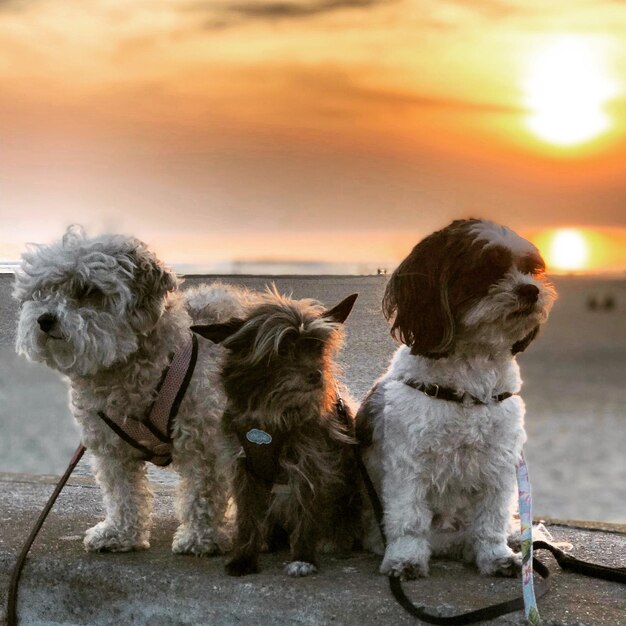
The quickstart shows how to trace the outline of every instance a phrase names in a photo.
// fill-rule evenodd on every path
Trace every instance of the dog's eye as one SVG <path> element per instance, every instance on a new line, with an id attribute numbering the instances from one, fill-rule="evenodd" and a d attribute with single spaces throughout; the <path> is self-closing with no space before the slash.
<path id="1" fill-rule="evenodd" d="M 279 358 L 289 358 L 293 353 L 293 346 L 286 342 L 281 342 L 276 352 Z"/>
<path id="2" fill-rule="evenodd" d="M 79 302 L 83 303 L 90 302 L 98 302 L 102 301 L 104 297 L 104 293 L 98 288 L 92 285 L 83 285 L 76 290 L 74 294 L 74 298 Z"/>
<path id="3" fill-rule="evenodd" d="M 324 342 L 318 339 L 312 338 L 305 338 L 300 342 L 299 347 L 302 352 L 313 355 L 317 355 L 321 354 L 325 346 Z"/>
<path id="4" fill-rule="evenodd" d="M 535 277 L 541 276 L 545 271 L 545 265 L 542 259 L 532 256 L 524 257 L 518 264 L 518 268 L 520 272 L 527 275 L 531 275 Z"/>

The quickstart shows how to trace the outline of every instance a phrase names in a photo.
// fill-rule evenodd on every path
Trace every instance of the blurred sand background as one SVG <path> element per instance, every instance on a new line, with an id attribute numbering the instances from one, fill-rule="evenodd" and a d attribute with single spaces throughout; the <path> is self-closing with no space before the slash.
<path id="1" fill-rule="evenodd" d="M 555 279 L 560 298 L 542 335 L 519 359 L 525 384 L 522 392 L 527 406 L 526 424 L 529 438 L 526 448 L 534 494 L 535 515 L 626 523 L 626 280 L 562 277 Z M 63 472 L 80 436 L 68 411 L 66 386 L 60 375 L 39 364 L 32 364 L 15 355 L 13 347 L 18 306 L 11 298 L 12 275 L 0 273 L 0 471 L 54 474 Z M 379 307 L 387 278 L 375 276 L 274 277 L 252 276 L 224 276 L 221 280 L 259 289 L 273 280 L 281 291 L 293 292 L 294 297 L 314 297 L 331 306 L 352 292 L 359 292 L 359 298 L 347 323 L 346 341 L 340 359 L 344 369 L 344 378 L 357 401 L 362 398 L 374 380 L 384 371 L 395 347 Z M 613 310 L 589 310 L 587 303 L 590 297 L 603 301 L 608 295 L 616 301 Z M 167 470 L 150 470 L 154 480 L 173 480 Z M 207 276 L 187 278 L 186 286 L 215 279 Z"/>

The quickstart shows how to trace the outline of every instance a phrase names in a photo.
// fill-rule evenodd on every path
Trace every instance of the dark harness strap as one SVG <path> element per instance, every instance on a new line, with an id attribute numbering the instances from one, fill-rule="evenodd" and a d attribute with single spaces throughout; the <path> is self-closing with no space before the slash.
<path id="1" fill-rule="evenodd" d="M 197 360 L 198 342 L 195 334 L 191 334 L 186 344 L 174 356 L 169 366 L 165 369 L 158 387 L 158 394 L 147 416 L 141 420 L 129 416 L 117 421 L 113 420 L 102 411 L 98 411 L 98 416 L 119 436 L 127 443 L 142 453 L 142 459 L 153 463 L 158 466 L 166 466 L 172 462 L 172 435 L 173 423 L 192 377 Z"/>
<path id="2" fill-rule="evenodd" d="M 235 431 L 242 448 L 242 456 L 245 456 L 248 471 L 268 484 L 287 484 L 287 479 L 281 469 L 279 461 L 283 445 L 289 433 L 281 432 L 270 433 L 259 428 L 239 429 Z M 335 409 L 350 433 L 352 431 L 352 425 L 341 396 L 337 394 Z"/>
<path id="3" fill-rule="evenodd" d="M 279 457 L 285 437 L 284 433 L 276 434 L 271 434 L 259 428 L 238 429 L 236 433 L 242 448 L 242 454 L 245 458 L 248 471 L 269 485 L 283 482 L 280 472 Z"/>

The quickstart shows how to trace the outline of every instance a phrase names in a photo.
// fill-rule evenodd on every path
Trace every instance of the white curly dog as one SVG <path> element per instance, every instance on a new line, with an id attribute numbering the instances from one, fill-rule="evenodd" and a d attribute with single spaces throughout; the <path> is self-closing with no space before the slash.
<path id="1" fill-rule="evenodd" d="M 33 361 L 43 362 L 69 379 L 71 409 L 82 430 L 82 442 L 92 454 L 94 471 L 105 501 L 106 518 L 87 531 L 83 543 L 88 551 L 127 551 L 149 548 L 152 496 L 142 455 L 113 431 L 98 414 L 102 413 L 117 422 L 145 417 L 155 399 L 160 382 L 175 350 L 189 341 L 191 324 L 220 322 L 244 315 L 255 299 L 254 293 L 220 283 L 179 291 L 179 279 L 138 239 L 121 235 L 105 235 L 89 239 L 80 227 L 72 226 L 59 242 L 49 245 L 33 245 L 23 254 L 21 266 L 16 274 L 14 296 L 21 302 L 16 349 Z M 200 338 L 195 369 L 173 424 L 171 458 L 180 478 L 176 502 L 180 524 L 174 536 L 172 551 L 181 554 L 207 555 L 228 548 L 227 514 L 230 470 L 219 449 L 219 426 L 226 399 L 218 376 L 224 348 Z"/>

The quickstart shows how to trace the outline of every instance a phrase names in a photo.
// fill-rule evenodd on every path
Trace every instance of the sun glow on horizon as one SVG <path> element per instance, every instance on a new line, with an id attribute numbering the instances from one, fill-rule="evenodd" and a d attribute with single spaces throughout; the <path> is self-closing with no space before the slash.
<path id="1" fill-rule="evenodd" d="M 541 139 L 558 146 L 569 147 L 584 143 L 596 138 L 611 127 L 612 121 L 605 109 L 606 104 L 617 92 L 616 82 L 609 74 L 604 46 L 597 39 L 571 35 L 563 35 L 552 40 L 534 53 L 529 64 L 528 74 L 524 82 L 525 102 L 531 112 L 526 121 L 528 128 Z"/>
<path id="2" fill-rule="evenodd" d="M 554 232 L 546 251 L 547 261 L 549 268 L 559 271 L 579 271 L 586 268 L 589 255 L 589 246 L 585 237 L 581 231 L 571 228 L 566 229 L 559 229 Z"/>

